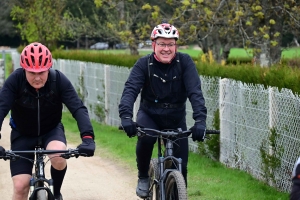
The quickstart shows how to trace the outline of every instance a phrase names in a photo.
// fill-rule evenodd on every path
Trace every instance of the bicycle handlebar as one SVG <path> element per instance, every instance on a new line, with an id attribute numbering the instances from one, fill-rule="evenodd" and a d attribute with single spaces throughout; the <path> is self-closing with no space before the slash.
<path id="1" fill-rule="evenodd" d="M 140 136 L 146 134 L 144 131 L 150 131 L 156 133 L 157 135 L 168 136 L 176 136 L 185 135 L 187 136 L 191 134 L 193 132 L 190 130 L 182 131 L 182 129 L 173 129 L 159 130 L 148 128 L 137 127 L 137 136 Z M 220 134 L 220 130 L 206 130 L 205 134 Z M 119 130 L 123 130 L 123 127 L 121 126 L 119 126 Z"/>
<path id="2" fill-rule="evenodd" d="M 6 150 L 6 155 L 4 156 L 0 156 L 0 159 L 8 160 L 11 159 L 13 160 L 17 158 L 22 158 L 22 156 L 18 154 L 40 154 L 44 155 L 62 153 L 58 156 L 67 159 L 74 157 L 78 158 L 80 156 L 87 156 L 86 154 L 77 152 L 79 151 L 77 150 L 79 149 L 58 150 L 41 150 L 37 149 L 39 150 L 30 150 L 18 151 Z"/>

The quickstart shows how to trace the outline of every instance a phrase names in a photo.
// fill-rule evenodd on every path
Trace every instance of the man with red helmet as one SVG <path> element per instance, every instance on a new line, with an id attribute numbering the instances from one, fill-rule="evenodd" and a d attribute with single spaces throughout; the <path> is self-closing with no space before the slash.
<path id="1" fill-rule="evenodd" d="M 55 80 L 50 80 L 50 69 L 53 63 L 51 53 L 47 47 L 40 43 L 35 42 L 30 44 L 23 49 L 20 58 L 20 64 L 22 68 L 16 69 L 8 78 L 1 89 L 0 94 L 0 120 L 1 124 L 10 110 L 11 113 L 10 125 L 12 129 L 11 134 L 11 150 L 25 150 L 34 149 L 37 144 L 38 139 L 42 140 L 44 148 L 48 150 L 66 150 L 66 139 L 63 124 L 61 123 L 63 103 L 65 104 L 76 120 L 80 131 L 82 142 L 78 147 L 80 153 L 84 153 L 88 156 L 93 156 L 95 151 L 94 134 L 93 128 L 91 124 L 87 109 L 80 99 L 71 83 L 64 74 L 57 70 L 52 71 L 55 75 Z M 28 199 L 29 185 L 33 163 L 25 159 L 19 159 L 10 163 L 11 174 L 14 188 L 13 195 L 13 200 L 23 200 Z M 51 174 L 54 184 L 54 195 L 56 200 L 62 200 L 62 196 L 60 192 L 62 184 L 67 168 L 67 164 L 65 159 L 53 155 L 49 155 L 51 163 Z M 51 81 L 55 81 L 56 88 L 54 93 L 51 87 Z M 0 156 L 4 156 L 5 152 L 4 148 L 0 146 Z M 32 154 L 27 156 L 32 159 Z"/>
<path id="2" fill-rule="evenodd" d="M 136 124 L 143 127 L 162 130 L 165 129 L 175 129 L 180 128 L 187 131 L 186 118 L 186 103 L 188 97 L 190 101 L 193 109 L 193 118 L 196 124 L 191 128 L 192 132 L 192 139 L 195 141 L 203 141 L 205 136 L 207 110 L 205 106 L 205 101 L 201 89 L 201 84 L 199 76 L 193 61 L 188 54 L 177 52 L 177 47 L 176 43 L 179 38 L 179 31 L 172 25 L 165 22 L 154 27 L 151 36 L 153 53 L 138 60 L 133 67 L 125 85 L 119 106 L 119 115 L 121 119 L 122 127 L 129 137 L 136 135 Z M 157 139 L 154 137 L 145 136 L 139 138 L 136 147 L 136 156 L 138 171 L 138 185 L 136 189 L 136 194 L 143 199 L 149 195 L 149 178 L 148 171 L 154 145 Z M 187 137 L 179 140 L 175 141 L 174 155 L 178 157 L 182 158 L 182 172 L 187 185 L 188 141 Z M 137 96 L 141 91 L 141 98 L 140 107 L 137 114 L 136 123 L 132 121 L 133 113 L 133 106 Z"/>

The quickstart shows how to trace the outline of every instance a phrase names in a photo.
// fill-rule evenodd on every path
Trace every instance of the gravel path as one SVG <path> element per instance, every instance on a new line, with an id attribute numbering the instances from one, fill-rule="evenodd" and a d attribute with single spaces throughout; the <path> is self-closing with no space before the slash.
<path id="1" fill-rule="evenodd" d="M 106 158 L 102 158 L 98 156 L 88 158 L 82 157 L 68 159 L 68 168 L 62 188 L 62 193 L 65 200 L 136 200 L 140 199 L 135 195 L 135 190 L 137 179 L 136 173 L 132 172 L 132 170 L 127 169 L 116 163 L 111 161 Z M 10 175 L 9 162 L 7 161 L 0 160 L 0 197 L 1 200 L 12 200 L 12 181 Z M 2 138 L 0 141 L 0 145 L 6 147 L 4 148 L 9 149 L 10 126 L 8 125 L 8 121 L 7 117 L 3 123 L 1 132 Z M 45 173 L 47 178 L 49 178 L 49 170 L 50 164 L 47 164 Z M 68 148 L 75 148 L 71 144 Z"/>

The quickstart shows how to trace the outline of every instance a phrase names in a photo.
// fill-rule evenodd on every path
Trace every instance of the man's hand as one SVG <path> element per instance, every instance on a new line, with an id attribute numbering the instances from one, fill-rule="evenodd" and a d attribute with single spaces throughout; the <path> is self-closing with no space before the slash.
<path id="1" fill-rule="evenodd" d="M 6 154 L 5 150 L 1 145 L 0 147 L 0 157 L 2 160 L 4 156 L 5 158 Z"/>
<path id="2" fill-rule="evenodd" d="M 126 118 L 121 118 L 121 124 L 123 128 L 123 129 L 126 133 L 129 138 L 130 138 L 136 135 L 137 132 L 136 123 L 132 121 L 133 120 L 129 117 L 124 117 Z"/>
<path id="3" fill-rule="evenodd" d="M 94 155 L 95 149 L 95 143 L 92 137 L 90 136 L 83 136 L 82 141 L 82 143 L 76 148 L 78 148 L 78 152 L 81 154 L 85 154 L 89 157 Z"/>
<path id="4" fill-rule="evenodd" d="M 205 137 L 206 127 L 205 122 L 201 122 L 203 121 L 199 122 L 195 122 L 194 126 L 191 128 L 192 132 L 192 137 L 193 141 L 204 141 Z"/>

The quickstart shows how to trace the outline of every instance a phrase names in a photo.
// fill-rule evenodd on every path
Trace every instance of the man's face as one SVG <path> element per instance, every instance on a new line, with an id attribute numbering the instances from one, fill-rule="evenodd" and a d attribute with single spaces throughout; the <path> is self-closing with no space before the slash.
<path id="1" fill-rule="evenodd" d="M 152 46 L 153 50 L 158 58 L 162 63 L 169 63 L 174 56 L 175 54 L 177 49 L 176 44 L 176 40 L 173 38 L 158 38 L 152 42 Z"/>
<path id="2" fill-rule="evenodd" d="M 26 78 L 28 82 L 33 88 L 38 89 L 42 88 L 45 84 L 47 80 L 48 76 L 49 70 L 48 70 L 41 72 L 34 72 L 26 71 L 25 69 L 26 77 Z"/>

